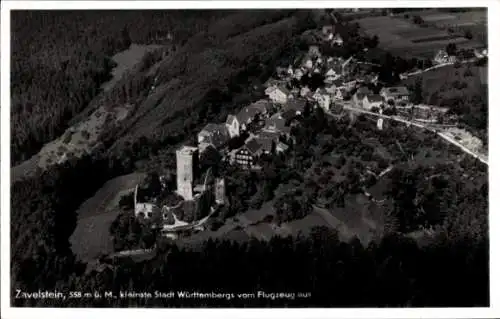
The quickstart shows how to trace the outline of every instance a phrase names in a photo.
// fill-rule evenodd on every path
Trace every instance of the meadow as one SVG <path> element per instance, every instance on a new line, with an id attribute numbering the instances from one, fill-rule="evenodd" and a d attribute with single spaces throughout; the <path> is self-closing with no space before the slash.
<path id="1" fill-rule="evenodd" d="M 379 47 L 392 53 L 407 58 L 432 58 L 440 50 L 445 48 L 447 44 L 452 43 L 456 44 L 458 48 L 474 48 L 483 46 L 480 42 L 473 39 L 470 40 L 457 33 L 450 34 L 446 29 L 439 28 L 427 24 L 423 26 L 413 23 L 411 17 L 405 18 L 403 14 L 398 16 L 387 16 L 369 17 L 356 20 L 364 31 L 370 36 L 378 36 L 379 40 Z M 441 13 L 442 19 L 451 17 L 453 15 L 444 16 Z M 427 13 L 432 20 L 432 14 L 436 14 L 431 12 Z M 422 16 L 423 20 L 426 21 L 426 16 Z M 435 15 L 433 19 L 438 19 Z M 467 20 L 464 15 L 463 20 Z"/>

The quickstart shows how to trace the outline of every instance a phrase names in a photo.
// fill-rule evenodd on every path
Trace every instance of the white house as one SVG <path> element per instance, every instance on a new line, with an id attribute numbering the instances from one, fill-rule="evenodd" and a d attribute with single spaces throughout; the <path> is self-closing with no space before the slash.
<path id="1" fill-rule="evenodd" d="M 439 50 L 435 56 L 433 60 L 438 64 L 449 63 L 453 63 L 456 61 L 456 57 L 455 56 L 451 56 L 446 53 L 447 52 L 443 50 Z"/>
<path id="2" fill-rule="evenodd" d="M 227 119 L 225 124 L 229 133 L 229 136 L 232 138 L 240 135 L 240 124 L 236 116 L 232 115 L 228 115 Z"/>
<path id="3" fill-rule="evenodd" d="M 329 94 L 328 93 L 325 89 L 317 89 L 313 96 L 313 99 L 317 102 L 320 107 L 326 111 L 328 111 L 330 107 L 331 99 Z"/>
<path id="4" fill-rule="evenodd" d="M 304 67 L 307 69 L 312 69 L 313 67 L 313 63 L 312 59 L 307 59 L 304 64 Z"/>
<path id="5" fill-rule="evenodd" d="M 407 88 L 403 86 L 399 86 L 401 87 L 392 87 L 382 88 L 380 92 L 380 95 L 384 98 L 385 102 L 389 102 L 391 99 L 394 103 L 403 102 L 408 102 L 409 98 L 409 92 Z"/>
<path id="6" fill-rule="evenodd" d="M 369 94 L 365 96 L 362 102 L 362 105 L 364 109 L 369 110 L 373 107 L 377 107 L 380 108 L 384 101 L 383 97 L 379 96 L 381 95 L 371 94 Z"/>
<path id="7" fill-rule="evenodd" d="M 306 86 L 305 86 L 301 88 L 300 91 L 300 96 L 303 97 L 308 96 L 306 95 L 310 94 L 311 90 Z"/>
<path id="8" fill-rule="evenodd" d="M 272 101 L 279 104 L 285 104 L 289 98 L 290 94 L 289 90 L 281 86 L 280 87 L 276 86 L 272 86 L 274 87 L 270 87 L 265 90 L 265 93 L 269 98 Z"/>

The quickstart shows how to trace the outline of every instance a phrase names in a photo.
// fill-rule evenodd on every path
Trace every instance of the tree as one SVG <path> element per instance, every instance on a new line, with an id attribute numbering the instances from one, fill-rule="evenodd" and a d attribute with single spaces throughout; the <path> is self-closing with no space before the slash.
<path id="1" fill-rule="evenodd" d="M 457 53 L 457 47 L 455 43 L 449 43 L 446 47 L 445 49 L 446 53 L 450 56 L 455 56 Z"/>
<path id="2" fill-rule="evenodd" d="M 422 82 L 422 78 L 418 78 L 412 91 L 411 99 L 412 103 L 417 104 L 421 104 L 423 101 L 423 95 Z"/>

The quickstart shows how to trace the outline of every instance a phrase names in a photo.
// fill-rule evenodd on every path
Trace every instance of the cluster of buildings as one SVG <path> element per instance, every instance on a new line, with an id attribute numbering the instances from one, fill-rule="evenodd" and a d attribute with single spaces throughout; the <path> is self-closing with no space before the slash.
<path id="1" fill-rule="evenodd" d="M 199 220 L 204 217 L 210 212 L 213 205 L 222 205 L 226 203 L 225 186 L 225 182 L 224 178 L 215 177 L 211 175 L 211 170 L 204 172 L 204 176 L 200 176 L 199 163 L 199 147 L 183 146 L 176 151 L 176 188 L 174 196 L 169 196 L 170 200 L 160 203 L 157 197 L 147 201 L 142 201 L 143 197 L 139 195 L 139 185 L 136 186 L 134 193 L 134 212 L 136 217 L 148 220 L 154 220 L 159 221 L 160 225 L 154 225 L 158 228 L 168 224 L 177 219 L 178 216 L 183 216 L 183 219 L 191 222 Z M 163 187 L 165 186 L 162 177 L 159 177 Z"/>

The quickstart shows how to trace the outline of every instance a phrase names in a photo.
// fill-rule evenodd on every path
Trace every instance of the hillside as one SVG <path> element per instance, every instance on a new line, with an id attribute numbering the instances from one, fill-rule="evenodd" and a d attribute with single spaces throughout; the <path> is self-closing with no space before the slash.
<path id="1" fill-rule="evenodd" d="M 207 28 L 208 23 L 227 14 L 231 11 L 164 10 L 166 11 L 103 11 L 77 11 L 13 11 L 12 16 L 12 65 L 11 70 L 12 104 L 11 110 L 12 122 L 12 162 L 16 164 L 36 154 L 42 145 L 63 133 L 71 119 L 80 112 L 99 94 L 101 85 L 110 79 L 112 70 L 115 64 L 110 58 L 115 54 L 128 48 L 131 43 L 142 44 L 172 44 L 173 48 L 184 43 L 192 35 Z"/>
<path id="2" fill-rule="evenodd" d="M 73 82 L 79 81 L 74 69 L 56 71 L 62 62 L 55 58 L 55 65 L 50 67 L 56 77 L 52 86 L 47 80 L 45 94 L 37 97 L 47 69 L 36 67 L 49 60 L 33 61 L 27 56 L 18 56 L 18 70 L 25 68 L 25 73 L 13 77 L 13 154 L 13 163 L 22 163 L 12 169 L 12 215 L 11 219 L 12 249 L 12 282 L 28 290 L 62 284 L 80 275 L 85 266 L 76 261 L 70 247 L 69 238 L 75 230 L 78 217 L 76 211 L 83 202 L 90 197 L 107 181 L 119 175 L 131 173 L 136 168 L 135 161 L 144 159 L 161 166 L 161 161 L 153 158 L 161 148 L 170 155 L 177 143 L 194 135 L 198 127 L 215 117 L 224 118 L 226 113 L 253 98 L 251 90 L 253 83 L 267 78 L 274 68 L 273 62 L 283 53 L 292 55 L 295 36 L 307 28 L 311 21 L 308 12 L 246 10 L 242 12 L 217 11 L 213 15 L 200 13 L 196 24 L 196 11 L 192 13 L 194 21 L 187 19 L 182 25 L 192 24 L 188 32 L 204 29 L 190 40 L 186 33 L 175 49 L 176 53 L 166 57 L 158 64 L 158 57 L 145 57 L 124 76 L 106 93 L 96 89 L 89 104 L 82 102 L 68 110 L 66 96 L 58 92 L 58 84 L 67 85 L 68 74 L 74 74 Z M 110 111 L 122 109 L 131 106 L 126 117 L 117 125 L 99 124 L 103 130 L 98 137 L 91 135 L 102 145 L 89 154 L 85 152 L 66 156 L 65 160 L 42 169 L 35 170 L 25 178 L 17 180 L 32 163 L 20 161 L 37 152 L 43 144 L 62 135 L 69 122 L 81 112 L 75 127 L 97 118 L 98 108 L 103 107 Z M 14 37 L 20 36 L 20 44 L 28 45 L 32 39 L 45 53 L 56 47 L 76 54 L 71 57 L 77 64 L 75 68 L 87 76 L 85 57 L 75 53 L 81 47 L 71 45 L 79 41 L 98 51 L 100 38 L 75 30 L 68 39 L 52 46 L 43 44 L 48 34 L 27 34 L 27 29 L 14 31 Z M 40 31 L 44 23 L 60 24 L 62 19 L 67 22 L 73 19 L 80 21 L 78 15 L 61 12 L 58 17 L 46 18 L 40 13 Z M 15 102 L 16 96 L 20 99 L 30 94 L 40 102 L 28 110 L 25 104 Z M 135 43 L 152 44 L 149 28 L 145 28 L 143 38 L 131 39 Z M 108 80 L 113 65 L 109 65 L 109 70 L 96 82 L 92 82 L 91 87 L 98 88 Z M 116 29 L 123 30 L 122 26 L 131 20 L 118 18 L 120 13 L 107 12 L 115 16 Z M 215 15 L 228 16 L 206 27 Z M 37 83 L 25 81 L 26 76 L 39 79 Z M 65 92 L 78 92 L 79 88 L 69 87 Z M 66 102 L 60 105 L 54 104 L 55 98 Z M 39 156 L 33 156 L 35 164 L 39 164 Z M 111 29 L 104 37 L 114 36 Z M 71 111 L 69 116 L 59 117 L 67 111 Z M 115 48 L 109 55 L 122 51 Z M 42 134 L 39 130 L 46 130 L 51 134 Z M 48 30 L 55 32 L 52 25 Z"/>

